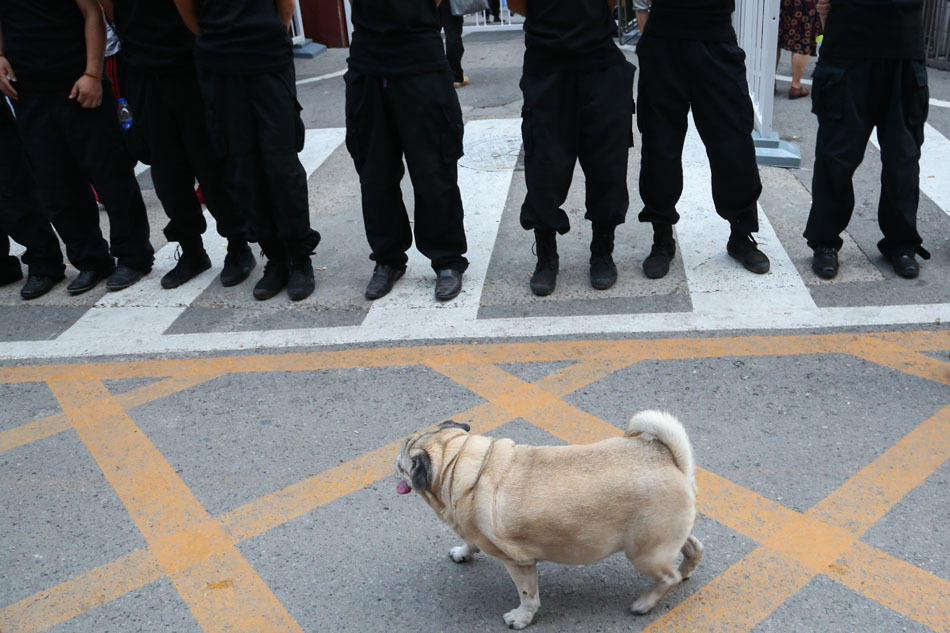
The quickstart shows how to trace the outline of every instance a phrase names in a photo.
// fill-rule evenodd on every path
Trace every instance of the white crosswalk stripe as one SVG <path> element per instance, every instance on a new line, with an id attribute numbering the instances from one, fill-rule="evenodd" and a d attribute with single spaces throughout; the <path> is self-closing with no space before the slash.
<path id="1" fill-rule="evenodd" d="M 158 279 L 175 264 L 173 244 L 158 251 L 154 271 L 142 282 L 120 293 L 108 294 L 87 310 L 73 325 L 53 340 L 0 342 L 0 359 L 47 358 L 156 353 L 183 353 L 429 339 L 597 335 L 605 333 L 630 333 L 815 328 L 929 323 L 950 320 L 950 303 L 882 306 L 818 307 L 764 213 L 760 210 L 760 240 L 773 265 L 769 275 L 750 274 L 724 252 L 729 225 L 715 214 L 710 192 L 708 163 L 699 138 L 691 129 L 684 149 L 685 188 L 679 208 L 684 217 L 677 229 L 691 311 L 571 316 L 529 316 L 514 318 L 477 318 L 502 218 L 508 202 L 520 146 L 520 119 L 473 120 L 466 125 L 466 155 L 460 163 L 459 184 L 466 210 L 466 225 L 471 265 L 465 276 L 464 291 L 456 300 L 440 306 L 433 298 L 434 276 L 427 260 L 412 248 L 407 275 L 386 298 L 374 302 L 358 325 L 231 332 L 165 333 L 216 280 L 225 254 L 225 241 L 216 234 L 211 216 L 205 242 L 214 267 L 192 282 L 172 291 L 160 290 Z M 932 173 L 947 162 L 950 142 L 929 125 L 922 164 L 921 190 L 946 211 L 950 208 L 947 177 Z M 322 165 L 342 146 L 346 132 L 340 128 L 309 130 L 301 158 L 313 186 L 319 186 Z M 362 235 L 349 236 L 365 249 Z M 354 173 L 352 187 L 359 187 Z M 513 225 L 504 230 L 521 230 Z"/>
<path id="2" fill-rule="evenodd" d="M 710 171 L 703 144 L 691 121 L 683 152 L 684 190 L 677 208 L 681 214 L 676 230 L 694 310 L 701 313 L 716 313 L 732 309 L 745 310 L 750 305 L 767 303 L 776 309 L 815 309 L 815 304 L 764 213 L 759 212 L 761 249 L 772 260 L 769 274 L 759 275 L 748 272 L 726 253 L 725 246 L 729 236 L 729 224 L 717 215 L 712 201 Z"/>

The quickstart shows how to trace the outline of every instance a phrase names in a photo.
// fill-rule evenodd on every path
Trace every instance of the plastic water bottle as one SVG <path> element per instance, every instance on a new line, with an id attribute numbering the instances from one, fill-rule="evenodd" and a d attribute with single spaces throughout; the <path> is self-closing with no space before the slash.
<path id="1" fill-rule="evenodd" d="M 118 118 L 123 130 L 127 130 L 133 126 L 133 115 L 126 99 L 124 98 L 119 98 L 117 102 L 118 106 Z"/>

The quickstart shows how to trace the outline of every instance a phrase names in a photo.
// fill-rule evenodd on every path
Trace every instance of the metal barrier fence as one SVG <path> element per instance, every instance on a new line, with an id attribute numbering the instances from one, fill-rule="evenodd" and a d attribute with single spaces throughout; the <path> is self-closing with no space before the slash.
<path id="1" fill-rule="evenodd" d="M 779 139 L 772 126 L 773 120 L 776 56 L 778 48 L 778 33 L 780 0 L 737 0 L 733 20 L 740 47 L 746 52 L 747 78 L 755 115 L 755 130 L 753 134 L 756 146 L 756 156 L 760 165 L 788 167 L 801 167 L 801 151 L 793 144 Z"/>
<path id="2" fill-rule="evenodd" d="M 950 0 L 925 0 L 924 7 L 924 33 L 925 47 L 928 65 L 945 70 L 950 70 Z"/>

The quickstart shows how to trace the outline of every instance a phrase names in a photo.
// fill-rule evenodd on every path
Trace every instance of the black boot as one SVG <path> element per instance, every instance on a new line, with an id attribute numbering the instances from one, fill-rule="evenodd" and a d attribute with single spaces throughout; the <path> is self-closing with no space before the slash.
<path id="1" fill-rule="evenodd" d="M 287 294 L 292 301 L 299 301 L 304 299 L 311 295 L 315 288 L 314 269 L 309 255 L 295 256 L 290 259 L 289 272 L 289 278 L 287 282 Z"/>
<path id="2" fill-rule="evenodd" d="M 244 281 L 256 266 L 257 262 L 249 245 L 244 239 L 229 239 L 227 251 L 220 277 L 222 285 L 226 287 L 232 287 Z"/>
<path id="3" fill-rule="evenodd" d="M 195 240 L 181 241 L 181 254 L 175 266 L 163 276 L 160 283 L 163 289 L 177 288 L 211 267 L 211 261 L 200 239 Z"/>
<path id="4" fill-rule="evenodd" d="M 555 290 L 559 264 L 559 258 L 557 252 L 556 236 L 555 231 L 542 231 L 535 229 L 537 264 L 530 281 L 530 287 L 533 293 L 538 296 L 548 296 Z"/>
<path id="5" fill-rule="evenodd" d="M 645 275 L 651 279 L 658 279 L 664 277 L 668 272 L 675 253 L 675 243 L 671 224 L 653 222 L 654 235 L 653 244 L 649 255 L 642 264 Z"/>
<path id="6" fill-rule="evenodd" d="M 591 252 L 590 263 L 590 282 L 593 288 L 600 290 L 604 290 L 613 286 L 617 279 L 617 269 L 612 257 L 614 246 L 615 226 L 605 227 L 594 225 L 590 248 Z"/>
<path id="7" fill-rule="evenodd" d="M 277 294 L 287 286 L 289 275 L 288 263 L 286 259 L 268 259 L 265 264 L 262 278 L 256 284 L 253 291 L 253 296 L 258 300 L 266 300 L 271 298 Z"/>

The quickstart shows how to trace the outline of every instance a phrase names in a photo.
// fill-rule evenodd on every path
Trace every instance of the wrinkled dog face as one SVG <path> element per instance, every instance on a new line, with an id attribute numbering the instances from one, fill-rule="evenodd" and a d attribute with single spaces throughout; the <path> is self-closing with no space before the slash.
<path id="1" fill-rule="evenodd" d="M 416 434 L 407 439 L 396 461 L 396 469 L 397 475 L 400 479 L 396 489 L 399 494 L 408 494 L 411 490 L 422 491 L 428 490 L 432 477 L 432 465 L 430 456 L 425 447 L 432 436 L 446 429 L 456 428 L 469 432 L 471 426 L 450 420 L 442 423 L 433 431 L 424 431 Z"/>

